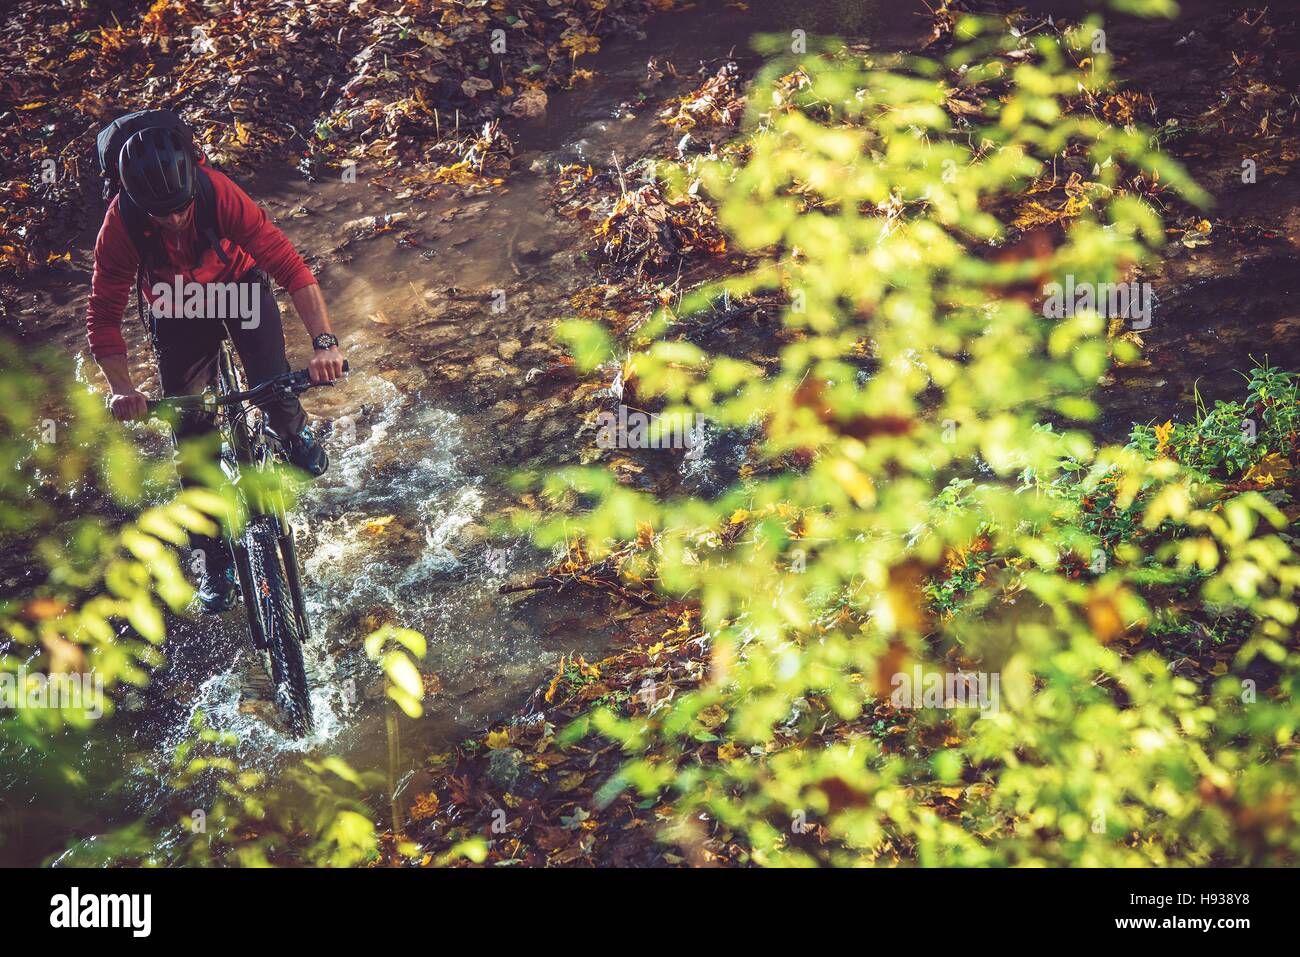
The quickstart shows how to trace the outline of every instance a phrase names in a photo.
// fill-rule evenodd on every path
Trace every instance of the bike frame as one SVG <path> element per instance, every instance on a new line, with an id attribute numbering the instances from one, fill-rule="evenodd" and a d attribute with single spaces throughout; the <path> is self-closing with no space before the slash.
<path id="1" fill-rule="evenodd" d="M 300 641 L 308 641 L 311 635 L 293 533 L 285 501 L 283 480 L 278 467 L 289 463 L 284 439 L 271 429 L 263 413 L 248 404 L 251 397 L 273 386 L 270 382 L 246 391 L 242 386 L 242 377 L 229 338 L 222 341 L 218 356 L 217 387 L 198 396 L 173 397 L 149 403 L 152 409 L 164 404 L 219 413 L 218 431 L 222 438 L 221 466 L 247 513 L 249 522 L 268 517 L 274 522 L 279 555 L 292 601 Z M 226 523 L 226 540 L 233 556 L 253 642 L 259 649 L 267 647 L 266 631 L 255 589 L 255 581 L 243 533 L 234 536 L 235 516 L 231 515 Z M 290 381 L 278 386 L 297 394 L 311 387 L 305 371 L 277 378 Z M 251 428 L 236 427 L 241 415 Z M 246 480 L 251 473 L 258 473 L 258 481 Z"/>
<path id="2" fill-rule="evenodd" d="M 229 455 L 223 449 L 222 466 L 245 506 L 250 521 L 259 516 L 271 518 L 274 522 L 280 555 L 291 597 L 300 640 L 305 643 L 311 636 L 292 528 L 288 518 L 282 479 L 276 466 L 287 463 L 287 451 L 283 439 L 268 426 L 265 414 L 255 414 L 241 401 L 235 406 L 223 406 L 223 423 L 221 429 Z M 255 596 L 251 564 L 242 535 L 237 539 L 231 532 L 234 523 L 228 521 L 226 538 L 236 560 L 236 568 L 254 641 L 259 648 L 266 645 L 265 627 L 261 619 L 261 608 Z M 239 392 L 240 378 L 229 339 L 221 345 L 218 370 L 219 388 L 223 396 Z M 243 469 L 251 469 L 270 478 L 253 484 L 241 481 Z M 248 432 L 234 425 L 240 411 L 253 426 Z"/>

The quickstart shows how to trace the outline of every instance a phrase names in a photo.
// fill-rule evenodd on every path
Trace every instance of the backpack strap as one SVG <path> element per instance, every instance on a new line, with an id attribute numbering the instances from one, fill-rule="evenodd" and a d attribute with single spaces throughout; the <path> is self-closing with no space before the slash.
<path id="1" fill-rule="evenodd" d="M 152 311 L 147 303 L 143 290 L 145 279 L 145 272 L 142 265 L 136 269 L 136 295 L 138 316 L 154 355 L 157 356 L 158 352 L 155 323 Z"/>
<path id="2" fill-rule="evenodd" d="M 195 187 L 196 209 L 196 231 L 201 240 L 206 240 L 224 265 L 229 265 L 230 261 L 222 246 L 220 239 L 221 235 L 217 218 L 215 191 L 211 180 L 201 162 L 195 165 L 197 174 Z M 199 255 L 201 258 L 203 249 L 200 245 Z"/>

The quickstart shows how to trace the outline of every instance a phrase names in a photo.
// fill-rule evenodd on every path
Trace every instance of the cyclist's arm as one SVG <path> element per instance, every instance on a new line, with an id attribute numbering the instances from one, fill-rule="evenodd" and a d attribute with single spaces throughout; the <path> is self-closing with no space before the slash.
<path id="1" fill-rule="evenodd" d="M 104 376 L 115 395 L 134 391 L 134 387 L 130 373 L 127 356 L 123 354 L 114 354 L 98 357 L 97 362 Z"/>
<path id="2" fill-rule="evenodd" d="M 249 253 L 259 265 L 287 290 L 310 338 L 332 331 L 325 302 L 314 277 L 302 258 L 282 231 L 272 223 L 264 210 L 256 205 L 244 191 L 219 172 L 209 171 L 216 195 L 218 219 L 228 237 Z M 313 382 L 332 381 L 342 375 L 343 356 L 335 349 L 314 352 L 309 368 Z"/>
<path id="3" fill-rule="evenodd" d="M 254 261 L 291 295 L 316 281 L 307 265 L 284 233 L 271 222 L 267 214 L 239 187 L 218 171 L 207 170 L 213 186 L 216 205 L 217 221 L 221 234 L 246 251 Z"/>
<path id="4" fill-rule="evenodd" d="M 115 417 L 123 421 L 143 417 L 147 410 L 145 397 L 135 389 L 130 375 L 126 345 L 121 330 L 121 323 L 135 279 L 139 257 L 121 220 L 116 199 L 109 207 L 96 242 L 91 294 L 87 309 L 87 336 L 89 347 L 111 390 L 110 405 Z"/>
<path id="5" fill-rule="evenodd" d="M 91 292 L 86 312 L 87 338 L 91 352 L 97 361 L 106 356 L 127 354 L 127 348 L 121 332 L 121 323 L 135 279 L 138 265 L 138 255 L 121 218 L 116 198 L 109 206 L 95 244 Z"/>
<path id="6" fill-rule="evenodd" d="M 147 398 L 134 387 L 130 374 L 128 361 L 125 354 L 114 354 L 98 357 L 97 362 L 109 385 L 112 393 L 109 404 L 115 418 L 125 421 L 144 417 L 147 413 Z"/>
<path id="7" fill-rule="evenodd" d="M 312 339 L 321 334 L 332 332 L 326 306 L 318 285 L 314 283 L 298 290 L 291 295 L 295 309 Z M 312 382 L 330 382 L 342 376 L 343 355 L 336 346 L 326 350 L 314 350 L 309 367 Z"/>

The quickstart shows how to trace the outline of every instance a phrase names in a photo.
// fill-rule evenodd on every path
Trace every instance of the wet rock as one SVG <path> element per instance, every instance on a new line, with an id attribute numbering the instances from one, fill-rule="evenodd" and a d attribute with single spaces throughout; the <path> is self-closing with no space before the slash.
<path id="1" fill-rule="evenodd" d="M 366 216 L 346 222 L 342 227 L 342 231 L 346 232 L 365 231 L 381 229 L 406 220 L 410 214 L 403 212 L 394 212 L 394 213 Z"/>
<path id="2" fill-rule="evenodd" d="M 507 339 L 499 344 L 497 350 L 498 354 L 502 359 L 509 360 L 513 358 L 522 348 L 522 343 L 516 339 Z"/>
<path id="3" fill-rule="evenodd" d="M 540 430 L 540 436 L 545 440 L 552 441 L 567 435 L 571 429 L 571 424 L 561 420 L 552 420 L 545 423 Z"/>
<path id="4" fill-rule="evenodd" d="M 451 321 L 451 317 L 446 315 L 446 307 L 426 306 L 424 313 L 412 324 L 419 327 L 440 326 Z M 437 336 L 446 330 L 439 329 L 421 334 L 429 336 Z"/>
<path id="5" fill-rule="evenodd" d="M 435 346 L 447 344 L 462 337 L 463 332 L 454 325 L 447 325 L 421 334 L 423 341 Z"/>
<path id="6" fill-rule="evenodd" d="M 278 715 L 276 707 L 273 702 L 265 700 L 260 699 L 246 699 L 241 701 L 238 706 L 239 713 L 254 716 L 265 723 L 273 725 L 278 721 Z"/>
<path id="7" fill-rule="evenodd" d="M 550 245 L 534 239 L 525 239 L 517 242 L 515 250 L 520 260 L 529 263 L 536 263 L 548 258 L 554 254 L 554 250 Z"/>
<path id="8" fill-rule="evenodd" d="M 527 89 L 512 101 L 506 109 L 510 115 L 522 118 L 538 118 L 546 113 L 548 98 L 546 93 L 539 89 Z"/>
<path id="9" fill-rule="evenodd" d="M 475 523 L 471 523 L 464 526 L 459 533 L 459 538 L 462 544 L 466 546 L 471 546 L 479 543 L 485 540 L 490 534 L 490 529 L 483 525 Z"/>
<path id="10" fill-rule="evenodd" d="M 515 417 L 518 414 L 520 407 L 518 403 L 507 399 L 503 399 L 492 406 L 494 421 L 499 421 Z"/>
<path id="11" fill-rule="evenodd" d="M 502 748 L 493 750 L 489 758 L 486 776 L 488 783 L 502 791 L 509 791 L 513 789 L 522 772 L 523 753 L 517 748 Z"/>
<path id="12" fill-rule="evenodd" d="M 417 769 L 404 777 L 397 787 L 395 798 L 411 799 L 415 796 L 431 791 L 434 787 L 436 782 L 432 774 L 423 769 Z"/>

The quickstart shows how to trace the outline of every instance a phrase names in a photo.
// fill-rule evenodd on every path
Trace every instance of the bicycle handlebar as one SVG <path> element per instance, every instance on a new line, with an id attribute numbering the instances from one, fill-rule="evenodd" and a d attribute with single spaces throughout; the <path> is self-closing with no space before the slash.
<path id="1" fill-rule="evenodd" d="M 248 390 L 223 395 L 203 394 L 183 396 L 176 396 L 147 400 L 147 409 L 151 414 L 163 408 L 199 408 L 203 409 L 222 407 L 253 400 L 278 391 L 299 395 L 311 388 L 321 386 L 334 386 L 336 382 L 315 383 L 311 381 L 309 369 L 304 369 L 297 372 L 284 373 Z M 350 370 L 346 358 L 343 362 L 343 371 L 346 375 Z"/>

